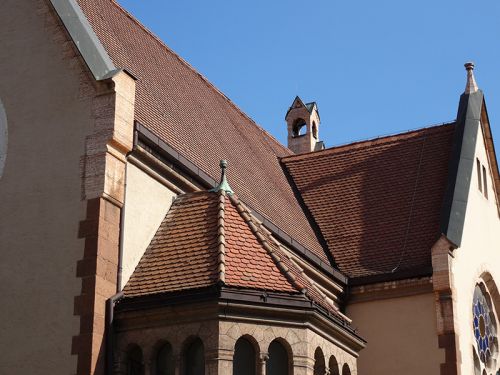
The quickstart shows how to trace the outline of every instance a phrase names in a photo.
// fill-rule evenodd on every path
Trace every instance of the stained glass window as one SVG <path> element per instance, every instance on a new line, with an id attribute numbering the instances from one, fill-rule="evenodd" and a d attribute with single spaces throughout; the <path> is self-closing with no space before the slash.
<path id="1" fill-rule="evenodd" d="M 473 330 L 475 342 L 475 349 L 478 357 L 483 365 L 479 367 L 490 368 L 496 365 L 496 358 L 498 351 L 497 328 L 496 318 L 494 314 L 491 298 L 483 284 L 477 284 L 474 291 L 472 311 L 473 313 Z"/>

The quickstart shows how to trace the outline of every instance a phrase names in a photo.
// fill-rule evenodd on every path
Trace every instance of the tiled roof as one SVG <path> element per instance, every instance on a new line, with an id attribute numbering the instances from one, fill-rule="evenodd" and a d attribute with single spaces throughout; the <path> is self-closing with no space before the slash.
<path id="1" fill-rule="evenodd" d="M 199 192 L 181 195 L 175 200 L 152 241 L 124 289 L 126 297 L 134 297 L 190 290 L 221 284 L 228 287 L 262 290 L 300 295 L 334 313 L 338 311 L 334 304 L 320 292 L 289 257 L 267 230 L 256 221 L 241 201 L 221 192 Z"/>
<path id="2" fill-rule="evenodd" d="M 342 272 L 353 278 L 369 277 L 375 275 L 386 275 L 395 278 L 404 273 L 416 273 L 431 269 L 430 249 L 439 237 L 439 222 L 447 180 L 452 141 L 455 125 L 447 124 L 406 133 L 337 147 L 318 152 L 282 158 L 282 162 L 293 180 L 304 201 L 322 232 L 335 261 Z"/>
<path id="3" fill-rule="evenodd" d="M 231 163 L 231 184 L 242 200 L 328 264 L 329 260 L 291 188 L 279 164 L 278 157 L 290 155 L 291 151 L 286 148 L 239 110 L 234 104 L 203 77 L 134 19 L 112 0 L 77 0 L 92 27 L 116 66 L 127 70 L 137 78 L 135 117 L 142 124 L 213 178 L 217 179 L 219 174 L 218 161 L 223 158 Z"/>

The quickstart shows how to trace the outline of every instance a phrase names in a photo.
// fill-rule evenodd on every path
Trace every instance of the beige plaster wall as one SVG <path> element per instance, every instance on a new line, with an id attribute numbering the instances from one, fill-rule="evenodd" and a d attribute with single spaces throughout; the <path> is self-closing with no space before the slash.
<path id="1" fill-rule="evenodd" d="M 124 286 L 127 282 L 141 258 L 169 209 L 176 194 L 170 190 L 137 167 L 129 162 L 127 166 L 126 195 L 124 217 L 122 280 L 121 286 Z"/>
<path id="2" fill-rule="evenodd" d="M 83 256 L 83 240 L 78 239 L 79 222 L 85 215 L 85 207 L 81 200 L 80 156 L 84 154 L 84 142 L 90 128 L 92 87 L 86 85 L 83 67 L 58 25 L 46 2 L 41 0 L 1 0 L 0 5 L 0 31 L 2 47 L 0 51 L 0 95 L 8 120 L 8 153 L 4 170 L 0 182 L 0 293 L 2 304 L 0 311 L 0 372 L 4 374 L 72 374 L 76 373 L 76 357 L 71 355 L 72 337 L 79 333 L 79 319 L 74 314 L 74 297 L 80 293 L 82 279 L 76 278 L 76 264 Z"/>
<path id="3" fill-rule="evenodd" d="M 353 321 L 360 335 L 368 342 L 367 346 L 360 354 L 358 361 L 358 373 L 363 374 L 377 375 L 396 374 L 416 374 L 436 375 L 440 374 L 440 365 L 444 360 L 444 351 L 438 348 L 438 340 L 436 332 L 436 318 L 434 297 L 431 293 L 395 298 L 381 299 L 365 302 L 355 303 L 348 306 L 347 314 Z"/>
<path id="4" fill-rule="evenodd" d="M 472 305 L 473 291 L 476 283 L 484 272 L 489 272 L 497 284 L 500 282 L 500 225 L 490 171 L 481 129 L 479 131 L 476 147 L 476 156 L 488 170 L 488 187 L 489 199 L 485 198 L 478 188 L 476 163 L 474 159 L 474 170 L 473 170 L 461 247 L 454 251 L 454 258 L 452 262 L 452 277 L 454 300 L 455 327 L 458 337 L 458 345 L 461 374 L 473 374 L 473 355 L 472 346 L 474 342 L 472 327 Z M 495 308 L 500 312 L 500 305 Z"/>

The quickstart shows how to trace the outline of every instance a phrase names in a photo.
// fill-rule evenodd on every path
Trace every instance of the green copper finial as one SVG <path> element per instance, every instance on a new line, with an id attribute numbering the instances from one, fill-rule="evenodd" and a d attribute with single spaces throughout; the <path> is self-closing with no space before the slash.
<path id="1" fill-rule="evenodd" d="M 221 160 L 220 163 L 221 173 L 221 177 L 220 182 L 217 186 L 210 190 L 212 192 L 217 192 L 223 190 L 228 194 L 230 195 L 234 194 L 233 190 L 232 190 L 227 181 L 226 174 L 226 169 L 228 164 L 227 160 Z"/>

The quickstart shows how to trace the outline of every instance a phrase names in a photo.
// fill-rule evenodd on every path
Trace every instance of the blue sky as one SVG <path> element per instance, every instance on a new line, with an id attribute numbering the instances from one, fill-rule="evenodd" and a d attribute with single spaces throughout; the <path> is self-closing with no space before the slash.
<path id="1" fill-rule="evenodd" d="M 321 115 L 320 138 L 329 146 L 446 122 L 455 119 L 460 94 L 465 86 L 464 62 L 472 60 L 476 63 L 476 81 L 485 94 L 497 150 L 500 144 L 500 0 L 466 1 L 462 0 L 376 1 L 339 1 L 335 0 L 299 1 L 293 0 L 213 1 L 118 0 L 121 4 L 236 103 L 240 108 L 282 142 L 286 144 L 286 126 L 283 117 L 296 94 L 306 101 L 317 101 Z"/>

